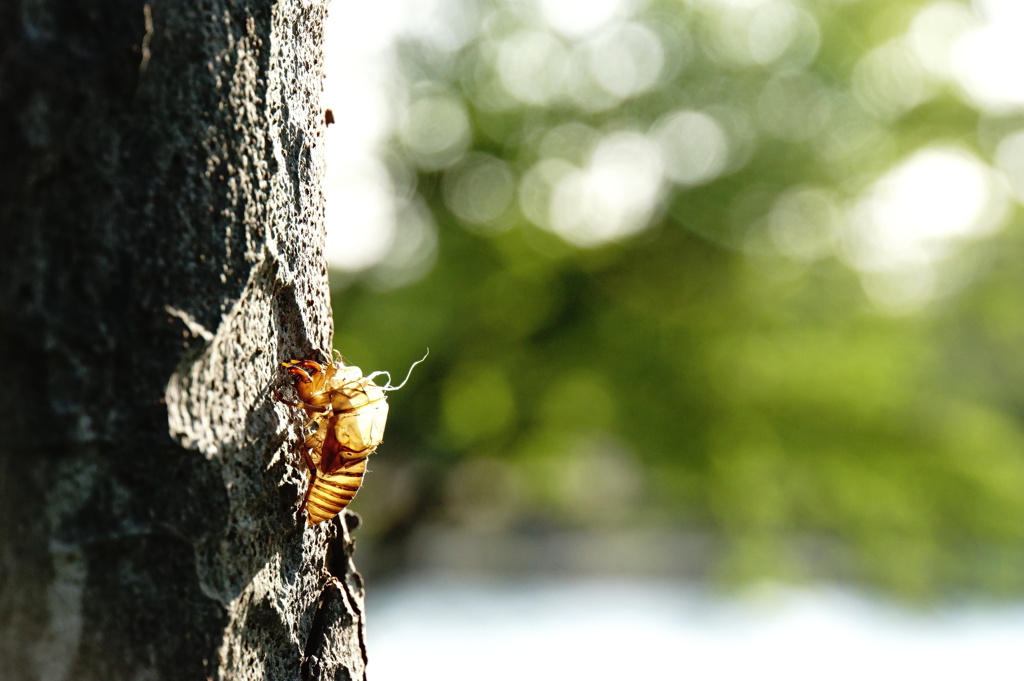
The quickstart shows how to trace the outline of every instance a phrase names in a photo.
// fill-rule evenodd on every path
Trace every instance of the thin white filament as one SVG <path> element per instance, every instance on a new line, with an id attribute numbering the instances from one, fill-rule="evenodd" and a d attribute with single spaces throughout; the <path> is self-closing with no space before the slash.
<path id="1" fill-rule="evenodd" d="M 377 371 L 370 374 L 367 378 L 371 380 L 380 375 L 385 375 L 388 377 L 388 381 L 387 385 L 381 387 L 382 390 L 387 391 L 392 391 L 401 389 L 408 381 L 415 366 L 425 361 L 429 353 L 429 347 L 426 353 L 422 358 L 411 365 L 404 380 L 397 386 L 392 386 L 390 373 L 387 371 Z"/>

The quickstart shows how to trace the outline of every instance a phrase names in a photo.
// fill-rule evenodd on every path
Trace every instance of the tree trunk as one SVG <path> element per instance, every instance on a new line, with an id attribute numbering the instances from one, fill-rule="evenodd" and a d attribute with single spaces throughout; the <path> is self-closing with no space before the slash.
<path id="1" fill-rule="evenodd" d="M 11 0 L 0 11 L 0 350 L 7 371 L 0 406 L 0 669 L 8 680 L 227 679 L 362 679 L 365 663 L 362 585 L 351 563 L 352 542 L 341 518 L 309 529 L 295 516 L 306 478 L 296 450 L 303 418 L 275 398 L 272 387 L 285 385 L 279 362 L 329 351 L 332 326 L 323 243 L 321 53 L 325 3 L 313 1 L 168 3 Z"/>

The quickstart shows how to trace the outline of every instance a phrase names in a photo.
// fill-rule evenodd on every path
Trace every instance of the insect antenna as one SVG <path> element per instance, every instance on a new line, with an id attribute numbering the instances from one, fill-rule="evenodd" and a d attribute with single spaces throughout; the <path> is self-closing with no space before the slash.
<path id="1" fill-rule="evenodd" d="M 425 361 L 429 353 L 429 347 L 426 353 L 422 358 L 411 365 L 404 380 L 399 385 L 395 386 L 391 386 L 391 377 L 389 371 L 377 371 L 370 374 L 367 378 L 371 380 L 380 375 L 386 375 L 388 378 L 388 384 L 381 387 L 382 390 L 387 391 L 392 391 L 401 389 L 408 381 L 415 366 Z"/>

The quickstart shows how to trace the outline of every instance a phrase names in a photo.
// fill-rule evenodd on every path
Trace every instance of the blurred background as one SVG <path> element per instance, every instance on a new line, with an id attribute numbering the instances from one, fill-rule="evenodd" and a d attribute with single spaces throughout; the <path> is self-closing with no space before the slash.
<path id="1" fill-rule="evenodd" d="M 337 349 L 366 371 L 388 369 L 398 381 L 428 347 L 431 355 L 391 399 L 388 435 L 353 509 L 363 517 L 357 560 L 369 583 L 371 674 L 379 680 L 412 676 L 396 659 L 458 648 L 445 678 L 504 678 L 494 662 L 530 649 L 548 652 L 550 677 L 744 678 L 773 658 L 794 678 L 822 678 L 814 660 L 862 651 L 848 678 L 966 677 L 984 659 L 1020 678 L 1010 641 L 1024 638 L 1024 234 L 1024 4 L 1016 0 L 389 0 L 367 4 L 334 0 L 327 37 L 328 176 L 327 211 Z M 608 643 L 633 640 L 672 671 L 662 676 L 608 658 Z M 705 657 L 718 671 L 692 675 Z"/>

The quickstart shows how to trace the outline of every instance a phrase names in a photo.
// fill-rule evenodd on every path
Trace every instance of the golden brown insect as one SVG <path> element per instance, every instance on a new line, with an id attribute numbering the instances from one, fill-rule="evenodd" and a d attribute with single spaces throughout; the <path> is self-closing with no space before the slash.
<path id="1" fill-rule="evenodd" d="M 310 472 L 310 482 L 303 503 L 310 525 L 333 518 L 349 504 L 360 488 L 366 469 L 366 460 L 382 442 L 388 411 L 386 392 L 403 386 L 376 385 L 372 379 L 388 372 L 375 372 L 366 377 L 358 367 L 343 365 L 340 359 L 325 365 L 311 360 L 290 360 L 281 365 L 296 378 L 295 389 L 301 402 L 286 404 L 303 408 L 309 417 L 306 427 L 314 427 L 302 445 L 303 458 Z"/>

